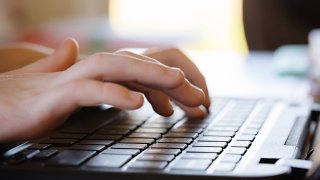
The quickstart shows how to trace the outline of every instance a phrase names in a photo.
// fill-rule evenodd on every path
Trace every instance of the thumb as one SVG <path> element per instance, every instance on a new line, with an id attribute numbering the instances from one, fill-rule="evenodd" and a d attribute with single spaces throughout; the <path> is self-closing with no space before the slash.
<path id="1" fill-rule="evenodd" d="M 77 41 L 71 38 L 69 38 L 65 40 L 55 52 L 47 57 L 30 64 L 23 67 L 19 69 L 8 72 L 8 74 L 19 73 L 25 73 L 44 72 L 52 72 L 61 71 L 66 69 L 75 63 L 76 59 L 77 59 L 78 49 L 78 45 Z"/>

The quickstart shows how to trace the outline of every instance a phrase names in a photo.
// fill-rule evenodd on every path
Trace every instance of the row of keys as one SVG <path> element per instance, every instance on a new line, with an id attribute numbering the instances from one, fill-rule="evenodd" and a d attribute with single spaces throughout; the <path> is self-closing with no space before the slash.
<path id="1" fill-rule="evenodd" d="M 253 104 L 243 106 L 237 105 L 232 108 L 219 122 L 215 124 L 211 127 L 207 128 L 205 132 L 198 137 L 196 142 L 195 142 L 175 161 L 173 163 L 170 167 L 171 170 L 181 170 L 204 171 L 213 163 L 232 140 L 235 135 L 242 125 L 247 118 L 253 107 L 255 103 L 251 103 Z M 252 143 L 250 141 L 238 141 L 233 143 L 231 148 L 230 146 L 227 151 L 228 156 L 224 156 L 222 161 L 220 162 L 219 167 L 220 169 L 226 167 L 226 163 L 230 163 L 239 162 L 246 149 L 241 146 L 245 146 L 249 147 Z M 241 137 L 244 139 L 245 137 Z"/>

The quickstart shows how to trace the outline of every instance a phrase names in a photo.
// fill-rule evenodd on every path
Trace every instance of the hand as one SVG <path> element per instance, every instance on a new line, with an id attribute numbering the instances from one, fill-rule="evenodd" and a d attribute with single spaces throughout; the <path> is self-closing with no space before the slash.
<path id="1" fill-rule="evenodd" d="M 143 98 L 141 93 L 133 90 L 141 89 L 143 93 L 147 93 L 147 97 L 156 111 L 163 115 L 169 115 L 173 112 L 162 111 L 160 107 L 161 103 L 155 96 L 157 93 L 173 100 L 183 107 L 191 108 L 199 106 L 207 101 L 203 90 L 191 84 L 180 69 L 167 66 L 155 60 L 148 57 L 126 52 L 118 53 L 99 53 L 88 57 L 75 64 L 78 52 L 77 44 L 73 39 L 68 39 L 64 43 L 56 52 L 46 58 L 16 70 L 0 75 L 0 142 L 28 139 L 36 137 L 46 133 L 61 124 L 72 112 L 81 107 L 98 105 L 104 103 L 112 105 L 119 108 L 128 109 L 135 109 L 141 107 L 143 103 Z M 170 110 L 170 103 L 164 109 Z M 149 93 L 145 91 L 149 89 Z"/>
<path id="2" fill-rule="evenodd" d="M 162 91 L 146 87 L 137 86 L 137 85 L 129 84 L 130 88 L 143 92 L 148 100 L 151 104 L 156 112 L 164 116 L 169 116 L 174 112 L 170 103 L 170 99 L 176 103 L 180 108 L 184 110 L 189 117 L 202 118 L 208 114 L 210 105 L 211 104 L 207 86 L 204 77 L 194 63 L 183 53 L 179 49 L 175 48 L 153 48 L 147 50 L 142 54 L 145 56 L 135 54 L 127 51 L 119 51 L 115 53 L 121 54 L 133 57 L 140 58 L 153 62 L 160 62 L 171 67 L 176 67 L 180 69 L 184 72 L 187 79 L 192 84 L 204 91 L 205 95 L 205 100 L 203 104 L 197 107 L 192 107 L 184 105 L 174 99 L 168 97 L 167 93 Z M 184 95 L 180 98 L 186 98 Z"/>

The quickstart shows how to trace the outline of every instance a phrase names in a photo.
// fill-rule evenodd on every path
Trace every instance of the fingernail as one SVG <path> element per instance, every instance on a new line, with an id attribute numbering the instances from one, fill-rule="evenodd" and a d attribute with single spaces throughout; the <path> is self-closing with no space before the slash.
<path id="1" fill-rule="evenodd" d="M 177 76 L 180 72 L 181 74 L 181 70 L 178 68 L 170 67 L 170 69 L 169 74 L 173 76 Z"/>
<path id="2" fill-rule="evenodd" d="M 201 105 L 198 107 L 204 114 L 205 112 L 205 116 L 209 114 L 209 110 L 203 105 Z"/>
<path id="3" fill-rule="evenodd" d="M 137 101 L 140 100 L 141 96 L 141 94 L 137 92 L 132 92 L 130 93 L 130 97 L 133 101 Z"/>
<path id="4" fill-rule="evenodd" d="M 169 106 L 170 114 L 171 116 L 174 112 L 174 109 L 171 103 L 169 101 L 169 105 L 167 106 Z"/>

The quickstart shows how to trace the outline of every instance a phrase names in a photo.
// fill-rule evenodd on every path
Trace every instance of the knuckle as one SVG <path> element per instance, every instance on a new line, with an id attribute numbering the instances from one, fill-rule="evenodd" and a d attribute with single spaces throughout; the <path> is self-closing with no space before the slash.
<path id="1" fill-rule="evenodd" d="M 120 50 L 122 51 L 117 51 L 116 54 L 128 56 L 135 56 L 136 54 L 132 52 L 125 50 Z"/>
<path id="2" fill-rule="evenodd" d="M 103 73 L 109 72 L 110 70 L 110 64 L 114 64 L 116 61 L 115 57 L 110 55 L 111 54 L 103 53 L 97 53 L 93 55 L 92 55 L 88 61 L 86 63 L 83 68 L 87 71 L 100 73 L 102 68 L 100 67 L 103 67 Z"/>
<path id="3" fill-rule="evenodd" d="M 168 83 L 170 83 L 170 88 L 176 88 L 180 86 L 185 82 L 183 81 L 186 81 L 184 73 L 180 68 L 173 68 L 176 72 L 174 76 L 173 75 L 169 76 Z"/>
<path id="4" fill-rule="evenodd" d="M 181 53 L 181 50 L 179 48 L 175 47 L 172 47 L 168 49 L 168 51 L 176 53 Z"/>
<path id="5" fill-rule="evenodd" d="M 160 75 L 168 75 L 169 73 L 169 68 L 162 65 L 161 65 L 157 67 L 159 68 L 158 69 L 157 73 Z"/>
<path id="6" fill-rule="evenodd" d="M 176 69 L 177 73 L 178 71 L 176 78 L 176 80 L 184 80 L 185 78 L 185 74 L 181 68 L 175 68 L 177 67 L 173 68 Z"/>
<path id="7" fill-rule="evenodd" d="M 104 53 L 97 53 L 91 56 L 91 61 L 93 64 L 97 64 L 98 65 L 102 63 L 104 60 L 105 62 L 106 56 Z"/>
<path id="8" fill-rule="evenodd" d="M 66 91 L 67 91 L 67 93 L 71 95 L 75 95 L 77 91 L 79 88 L 80 86 L 81 88 L 82 82 L 79 80 L 74 80 L 70 82 L 69 82 L 64 86 Z"/>
<path id="9" fill-rule="evenodd" d="M 182 52 L 179 48 L 175 47 L 171 47 L 166 49 L 165 48 L 165 52 L 172 55 L 181 54 L 182 54 Z"/>

